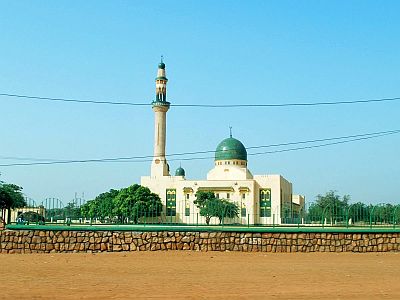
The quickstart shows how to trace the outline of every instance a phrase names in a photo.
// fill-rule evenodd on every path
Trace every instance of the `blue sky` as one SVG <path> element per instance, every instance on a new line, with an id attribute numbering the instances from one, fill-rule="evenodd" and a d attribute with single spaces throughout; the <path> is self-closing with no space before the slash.
<path id="1" fill-rule="evenodd" d="M 165 2 L 131 1 L 0 1 L 0 93 L 6 93 L 112 101 L 151 102 L 154 97 L 154 80 L 160 55 L 164 55 L 167 67 L 168 97 L 173 104 L 224 104 L 309 102 L 399 97 L 400 54 L 400 3 L 396 1 L 172 1 Z M 153 114 L 150 107 L 134 107 L 42 102 L 0 97 L 0 156 L 64 159 L 84 159 L 152 154 L 153 130 Z M 219 142 L 229 134 L 229 126 L 233 126 L 233 135 L 247 146 L 253 146 L 398 129 L 400 102 L 313 107 L 225 109 L 173 108 L 168 112 L 167 153 L 213 150 Z M 250 157 L 249 167 L 253 174 L 281 174 L 293 183 L 295 193 L 305 194 L 308 201 L 312 201 L 316 195 L 332 189 L 351 196 L 353 201 L 375 202 L 399 202 L 398 184 L 400 180 L 399 134 L 370 140 L 309 150 Z M 140 181 L 140 176 L 150 174 L 150 163 L 104 163 L 0 168 L 0 179 L 23 186 L 26 195 L 39 201 L 47 197 L 58 197 L 66 204 L 75 194 L 84 192 L 88 199 L 111 188 L 121 188 Z M 182 161 L 189 179 L 204 178 L 214 160 Z M 170 162 L 172 171 L 179 166 L 179 161 Z M 1 163 L 14 162 L 0 158 Z"/>

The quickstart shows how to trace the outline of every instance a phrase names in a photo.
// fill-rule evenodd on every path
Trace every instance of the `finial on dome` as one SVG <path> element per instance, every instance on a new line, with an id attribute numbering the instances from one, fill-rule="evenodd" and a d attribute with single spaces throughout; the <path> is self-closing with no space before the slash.
<path id="1" fill-rule="evenodd" d="M 230 132 L 230 138 L 232 138 L 232 126 L 229 126 Z"/>
<path id="2" fill-rule="evenodd" d="M 185 176 L 185 171 L 181 166 L 180 164 L 180 167 L 176 169 L 175 174 L 175 176 Z"/>
<path id="3" fill-rule="evenodd" d="M 165 63 L 163 61 L 163 55 L 161 55 L 161 60 L 158 66 L 159 69 L 165 69 Z"/>

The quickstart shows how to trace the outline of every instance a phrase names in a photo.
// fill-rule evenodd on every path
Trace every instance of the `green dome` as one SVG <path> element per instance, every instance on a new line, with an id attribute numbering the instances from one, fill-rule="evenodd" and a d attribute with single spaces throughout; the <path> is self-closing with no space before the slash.
<path id="1" fill-rule="evenodd" d="M 165 65 L 162 61 L 160 64 L 159 62 L 158 68 L 161 69 L 165 69 Z"/>
<path id="2" fill-rule="evenodd" d="M 242 143 L 238 140 L 234 138 L 230 137 L 225 139 L 221 142 L 219 144 L 216 149 L 215 154 L 215 160 L 246 160 L 247 162 L 247 153 L 246 149 Z"/>
<path id="3" fill-rule="evenodd" d="M 175 176 L 185 176 L 185 171 L 182 167 L 178 167 L 180 168 L 177 168 L 175 172 Z"/>

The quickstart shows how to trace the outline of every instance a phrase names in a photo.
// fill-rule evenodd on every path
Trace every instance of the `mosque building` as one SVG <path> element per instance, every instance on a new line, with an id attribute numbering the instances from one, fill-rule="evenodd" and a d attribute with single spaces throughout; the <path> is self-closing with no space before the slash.
<path id="1" fill-rule="evenodd" d="M 257 224 L 264 225 L 285 223 L 288 218 L 296 215 L 304 208 L 304 197 L 300 195 L 293 195 L 292 184 L 281 175 L 253 175 L 248 168 L 247 152 L 245 146 L 231 135 L 220 142 L 215 151 L 214 167 L 208 172 L 206 180 L 187 180 L 185 171 L 181 166 L 176 170 L 174 175 L 171 175 L 166 157 L 166 115 L 171 105 L 167 100 L 166 88 L 167 84 L 165 65 L 162 61 L 159 65 L 156 80 L 156 97 L 152 104 L 155 117 L 154 130 L 154 151 L 150 176 L 141 176 L 141 184 L 160 196 L 164 209 L 163 213 L 166 218 L 171 218 L 174 223 L 199 224 L 205 223 L 205 218 L 200 216 L 198 208 L 194 203 L 198 191 L 213 191 L 218 199 L 226 199 L 237 204 L 239 208 L 239 217 L 234 220 L 225 220 L 225 223 L 246 224 Z M 211 222 L 217 223 L 217 219 Z"/>

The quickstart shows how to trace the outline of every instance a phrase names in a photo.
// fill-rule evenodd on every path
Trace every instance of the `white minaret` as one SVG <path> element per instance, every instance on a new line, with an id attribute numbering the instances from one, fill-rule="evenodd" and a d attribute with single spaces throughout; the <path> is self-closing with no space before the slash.
<path id="1" fill-rule="evenodd" d="M 169 167 L 167 163 L 165 155 L 166 141 L 166 114 L 169 109 L 170 104 L 166 99 L 166 87 L 168 79 L 166 77 L 165 69 L 165 65 L 161 59 L 158 69 L 156 80 L 156 99 L 152 103 L 152 108 L 155 114 L 154 141 L 154 151 L 152 164 L 151 169 L 151 177 L 169 176 Z"/>

